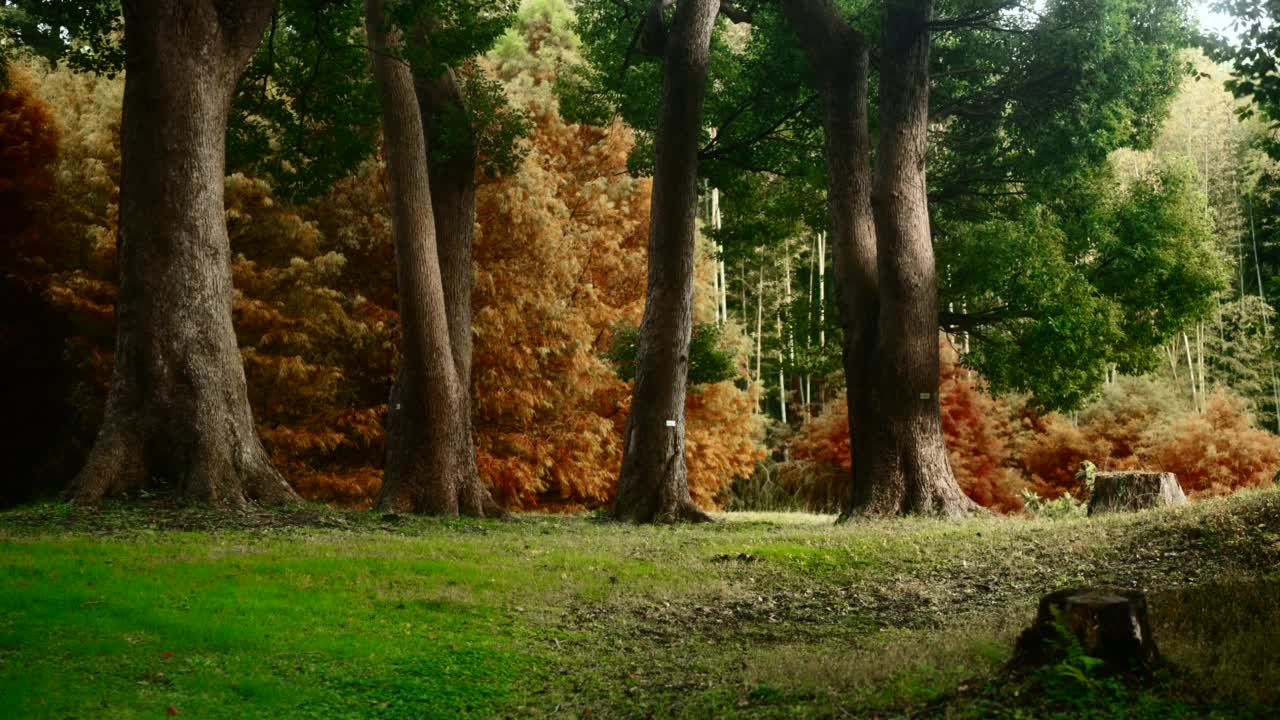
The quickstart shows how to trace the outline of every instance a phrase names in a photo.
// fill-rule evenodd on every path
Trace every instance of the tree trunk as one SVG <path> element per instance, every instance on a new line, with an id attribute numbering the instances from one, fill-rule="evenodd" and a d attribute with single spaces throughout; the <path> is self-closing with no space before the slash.
<path id="1" fill-rule="evenodd" d="M 166 3 L 139 0 L 124 3 L 126 75 L 122 129 L 122 158 L 116 350 L 112 381 L 101 429 L 86 464 L 69 490 L 73 502 L 91 503 L 112 494 L 142 489 L 156 480 L 174 489 L 180 497 L 218 507 L 241 507 L 252 501 L 279 502 L 298 498 L 271 464 L 256 433 L 232 321 L 232 280 L 223 202 L 226 122 L 235 86 L 276 7 L 272 0 Z"/>
<path id="2" fill-rule="evenodd" d="M 463 506 L 474 507 L 474 496 L 479 495 L 484 517 L 506 516 L 481 480 L 476 462 L 471 410 L 471 375 L 473 348 L 472 294 L 473 290 L 473 250 L 475 227 L 475 183 L 478 150 L 469 112 L 453 69 L 447 69 L 434 78 L 417 77 L 415 81 L 428 151 L 428 171 L 439 264 L 442 278 L 452 354 L 462 393 L 463 410 L 458 417 L 466 421 L 465 459 L 468 464 L 466 483 L 459 493 L 470 498 Z"/>
<path id="3" fill-rule="evenodd" d="M 852 446 L 853 479 L 850 492 L 841 505 L 842 516 L 866 504 L 872 490 L 872 460 L 879 451 L 879 422 L 875 389 L 877 328 L 879 323 L 879 286 L 875 225 L 871 202 L 872 176 L 867 102 L 868 52 L 864 36 L 850 27 L 831 0 L 784 0 L 783 11 L 795 29 L 816 73 L 823 99 L 824 146 L 828 194 L 827 199 L 837 303 L 844 332 L 843 355 Z M 820 324 L 825 298 L 823 286 L 825 243 L 819 235 Z M 825 333 L 820 325 L 820 345 L 825 345 Z"/>
<path id="4" fill-rule="evenodd" d="M 646 306 L 640 331 L 636 379 L 624 437 L 624 451 L 612 518 L 637 522 L 705 521 L 710 519 L 691 500 L 684 456 L 684 420 L 692 320 L 693 279 L 697 200 L 697 160 L 710 38 L 719 6 L 718 0 L 680 0 L 664 47 L 663 90 L 657 131 L 655 169 L 652 186 Z"/>
<path id="5" fill-rule="evenodd" d="M 940 374 L 937 283 L 926 191 L 926 166 L 928 139 L 930 33 L 927 25 L 931 12 L 932 0 L 889 0 L 886 8 L 881 79 L 879 141 L 873 199 L 877 239 L 880 298 L 877 356 L 878 397 L 876 423 L 884 432 L 873 458 L 871 493 L 862 495 L 855 487 L 855 511 L 875 515 L 928 514 L 956 517 L 971 513 L 977 506 L 962 493 L 952 472 L 942 432 L 938 391 Z"/>
<path id="6" fill-rule="evenodd" d="M 387 465 L 377 507 L 381 509 L 451 516 L 484 514 L 484 494 L 474 471 L 474 456 L 467 411 L 466 388 L 459 374 L 458 361 L 466 350 L 453 348 L 431 191 L 425 130 L 411 71 L 406 62 L 394 56 L 401 45 L 401 32 L 388 26 L 381 0 L 366 0 L 366 27 L 382 103 L 383 129 L 396 256 L 401 333 L 400 369 L 389 412 Z"/>
<path id="7" fill-rule="evenodd" d="M 762 351 L 764 280 L 764 262 L 762 258 L 759 269 L 757 287 L 757 306 L 755 334 L 755 364 L 754 381 L 758 384 L 763 384 L 762 373 Z M 763 406 L 764 400 L 762 395 L 761 403 Z"/>

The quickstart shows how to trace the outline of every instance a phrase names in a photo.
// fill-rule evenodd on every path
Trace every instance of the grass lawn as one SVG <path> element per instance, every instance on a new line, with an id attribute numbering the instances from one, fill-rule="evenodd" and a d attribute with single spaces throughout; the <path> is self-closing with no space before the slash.
<path id="1" fill-rule="evenodd" d="M 1171 510 L 1102 518 L 1051 521 L 991 517 L 959 523 L 919 520 L 862 522 L 836 527 L 828 516 L 733 514 L 714 526 L 630 527 L 577 517 L 525 516 L 510 522 L 394 518 L 311 507 L 229 516 L 144 502 L 91 509 L 46 504 L 0 514 L 0 718 L 246 718 L 659 717 L 719 718 L 866 717 L 1280 717 L 1280 492 L 1268 490 Z M 1150 591 L 1157 640 L 1172 669 L 1139 683 L 1094 677 L 1070 662 L 1029 676 L 1001 672 L 1014 640 L 1043 592 L 1079 583 L 1137 587 Z"/>

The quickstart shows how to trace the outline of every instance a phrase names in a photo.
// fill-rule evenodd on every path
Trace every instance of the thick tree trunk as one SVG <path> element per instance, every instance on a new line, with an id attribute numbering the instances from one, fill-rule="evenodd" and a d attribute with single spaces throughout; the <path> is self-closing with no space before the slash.
<path id="1" fill-rule="evenodd" d="M 411 71 L 405 62 L 393 55 L 401 45 L 400 32 L 388 26 L 381 0 L 365 1 L 367 32 L 382 103 L 384 138 L 396 255 L 401 334 L 401 364 L 389 416 L 387 465 L 377 505 L 380 509 L 446 515 L 484 515 L 484 497 L 476 478 L 464 386 L 456 367 L 437 243 L 423 121 Z"/>
<path id="2" fill-rule="evenodd" d="M 876 407 L 876 343 L 880 304 L 875 223 L 871 203 L 872 176 L 867 102 L 868 52 L 864 36 L 850 27 L 830 0 L 784 0 L 783 11 L 795 29 L 816 73 L 823 101 L 824 147 L 827 172 L 828 210 L 838 306 L 844 331 L 843 355 L 851 436 L 854 442 L 851 491 L 842 502 L 842 515 L 867 504 L 872 494 L 872 459 L 878 455 L 881 428 Z"/>
<path id="3" fill-rule="evenodd" d="M 226 121 L 235 86 L 276 7 L 273 0 L 162 2 L 137 0 L 124 3 L 126 76 L 123 117 L 117 339 L 112 383 L 100 432 L 86 464 L 69 491 L 74 502 L 94 502 L 107 495 L 142 489 L 157 479 L 188 499 L 219 507 L 241 507 L 252 501 L 277 502 L 298 497 L 272 466 L 258 438 L 248 400 L 243 366 L 232 324 L 232 279 L 223 201 Z"/>
<path id="4" fill-rule="evenodd" d="M 880 283 L 880 311 L 878 339 L 878 421 L 884 432 L 873 458 L 871 495 L 856 497 L 855 511 L 874 515 L 929 514 L 956 517 L 971 513 L 977 508 L 960 490 L 950 466 L 942 432 L 938 394 L 940 368 L 936 269 L 931 237 L 926 188 L 930 36 L 927 24 L 931 13 L 932 0 L 888 0 L 886 8 L 881 78 L 879 140 L 873 197 Z"/>
<path id="5" fill-rule="evenodd" d="M 705 521 L 710 519 L 691 500 L 684 456 L 684 419 L 692 319 L 694 254 L 697 202 L 697 160 L 710 38 L 719 6 L 718 0 L 679 0 L 670 34 L 665 40 L 663 92 L 656 138 L 656 161 L 652 187 L 646 307 L 640 332 L 636 379 L 624 439 L 624 453 L 612 518 L 637 522 Z"/>
<path id="6" fill-rule="evenodd" d="M 473 349 L 472 295 L 473 291 L 473 250 L 475 227 L 475 185 L 478 150 L 469 112 L 454 71 L 447 69 L 433 78 L 416 77 L 416 87 L 428 151 L 428 170 L 438 255 L 454 364 L 463 392 L 461 417 L 467 425 L 465 458 L 468 464 L 466 486 L 460 491 L 472 499 L 478 495 L 484 516 L 495 517 L 507 515 L 494 500 L 480 478 L 474 448 L 474 430 L 471 425 L 471 376 Z M 473 499 L 464 504 L 472 508 Z"/>

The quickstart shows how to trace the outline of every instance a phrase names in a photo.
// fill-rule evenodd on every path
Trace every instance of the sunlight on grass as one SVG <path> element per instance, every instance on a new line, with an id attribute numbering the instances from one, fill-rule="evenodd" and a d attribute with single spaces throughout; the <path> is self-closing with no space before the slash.
<path id="1" fill-rule="evenodd" d="M 184 717 L 575 717 L 808 717 L 898 710 L 941 701 L 998 670 L 1040 594 L 1073 583 L 1149 587 L 1162 649 L 1212 689 L 1214 702 L 1278 700 L 1268 689 L 1280 686 L 1271 621 L 1277 611 L 1274 568 L 1280 565 L 1280 493 L 1268 492 L 1136 515 L 1057 521 L 983 518 L 955 524 L 932 520 L 862 521 L 836 526 L 830 517 L 771 513 L 732 515 L 712 526 L 632 527 L 579 518 L 526 516 L 511 522 L 408 519 L 389 526 L 375 514 L 320 512 L 302 516 L 321 527 L 279 525 L 276 518 L 220 531 L 209 517 L 123 506 L 94 511 L 47 505 L 0 515 L 0 717 L 160 718 L 172 707 Z"/>

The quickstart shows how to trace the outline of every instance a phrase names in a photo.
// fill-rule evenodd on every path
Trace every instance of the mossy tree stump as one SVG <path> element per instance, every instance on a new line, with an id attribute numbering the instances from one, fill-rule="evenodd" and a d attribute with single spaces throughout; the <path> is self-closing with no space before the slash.
<path id="1" fill-rule="evenodd" d="M 1150 617 L 1145 595 L 1139 592 L 1105 589 L 1078 588 L 1054 592 L 1041 599 L 1034 624 L 1022 633 L 1017 642 L 1014 664 L 1023 667 L 1041 666 L 1058 662 L 1070 655 L 1075 645 L 1083 655 L 1101 660 L 1103 673 L 1132 672 L 1145 672 L 1154 668 L 1160 658 L 1151 630 Z"/>
<path id="2" fill-rule="evenodd" d="M 1112 512 L 1123 512 L 1185 504 L 1188 500 L 1172 472 L 1098 472 L 1094 479 L 1088 510 L 1090 515 Z"/>

